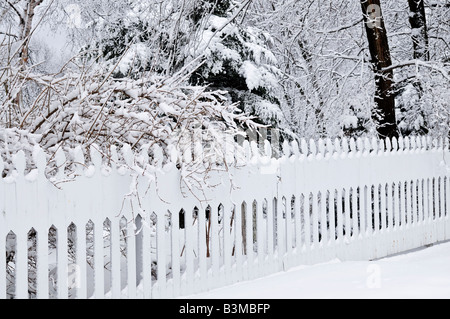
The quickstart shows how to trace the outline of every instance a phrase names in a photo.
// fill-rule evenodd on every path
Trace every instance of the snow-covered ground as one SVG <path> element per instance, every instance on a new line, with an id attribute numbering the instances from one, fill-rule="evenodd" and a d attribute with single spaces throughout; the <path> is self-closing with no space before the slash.
<path id="1" fill-rule="evenodd" d="M 301 266 L 288 271 L 255 280 L 239 283 L 205 293 L 190 296 L 186 298 L 201 299 L 293 299 L 310 298 L 319 299 L 323 298 L 356 299 L 394 298 L 409 299 L 417 298 L 426 299 L 431 298 L 446 299 L 450 298 L 450 241 L 429 247 L 373 261 L 341 262 L 337 260 L 328 263 L 310 266 Z"/>

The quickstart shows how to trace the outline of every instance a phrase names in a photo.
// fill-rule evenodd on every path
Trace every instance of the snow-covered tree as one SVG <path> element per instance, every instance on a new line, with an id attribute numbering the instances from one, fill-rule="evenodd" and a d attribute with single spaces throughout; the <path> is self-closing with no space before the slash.
<path id="1" fill-rule="evenodd" d="M 240 133 L 238 126 L 255 126 L 252 118 L 226 99 L 224 91 L 212 90 L 203 86 L 189 84 L 189 79 L 196 67 L 189 63 L 169 73 L 149 67 L 137 58 L 142 57 L 138 49 L 142 46 L 151 51 L 157 47 L 150 45 L 155 35 L 141 24 L 136 24 L 142 17 L 139 13 L 142 7 L 130 6 L 126 11 L 130 19 L 125 19 L 119 24 L 127 27 L 129 39 L 112 44 L 110 34 L 118 35 L 123 29 L 108 30 L 106 36 L 87 43 L 84 49 L 55 73 L 44 72 L 29 63 L 17 65 L 14 61 L 21 61 L 20 50 L 8 50 L 10 58 L 2 60 L 0 77 L 2 129 L 1 140 L 7 146 L 1 150 L 8 166 L 10 154 L 19 149 L 31 153 L 34 145 L 38 144 L 51 154 L 62 148 L 68 152 L 75 147 L 89 148 L 93 144 L 98 144 L 103 153 L 107 155 L 111 146 L 120 147 L 130 145 L 136 152 L 146 148 L 151 157 L 154 144 L 160 146 L 166 158 L 171 157 L 169 145 L 177 146 L 180 132 L 187 131 L 200 127 L 208 139 L 221 144 L 224 132 L 234 135 Z M 15 101 L 18 94 L 25 87 L 33 87 L 34 91 L 29 101 L 18 108 Z M 136 48 L 134 57 L 130 57 L 130 49 Z M 108 21 L 107 26 L 114 26 Z M 143 32 L 139 33 L 139 25 Z M 96 53 L 101 53 L 100 59 Z"/>
<path id="2" fill-rule="evenodd" d="M 383 138 L 389 137 L 390 138 L 398 136 L 398 132 L 395 109 L 395 96 L 393 91 L 394 71 L 391 69 L 392 63 L 391 53 L 380 0 L 360 0 L 361 5 L 371 60 L 370 61 L 373 69 L 375 80 L 374 107 L 372 111 L 374 120 L 378 134 Z"/>
<path id="3" fill-rule="evenodd" d="M 270 34 L 275 42 L 272 51 L 277 59 L 279 68 L 283 75 L 281 83 L 282 90 L 280 95 L 281 107 L 290 129 L 303 137 L 333 136 L 370 134 L 375 136 L 377 124 L 371 116 L 372 111 L 376 108 L 375 100 L 377 91 L 374 80 L 374 72 L 360 3 L 352 1 L 337 2 L 329 1 L 261 1 L 255 0 L 246 16 L 249 23 Z M 383 15 L 387 39 L 390 47 L 391 67 L 384 68 L 383 72 L 393 73 L 392 95 L 395 99 L 396 117 L 400 135 L 436 133 L 442 125 L 435 125 L 446 111 L 447 107 L 442 108 L 448 98 L 444 92 L 449 89 L 448 72 L 448 46 L 450 33 L 448 29 L 449 10 L 448 1 L 438 2 L 424 2 L 427 27 L 428 45 L 423 41 L 428 48 L 429 58 L 417 59 L 415 55 L 414 43 L 418 41 L 417 32 L 420 28 L 414 27 L 409 18 L 413 17 L 408 1 L 381 1 Z"/>
<path id="4" fill-rule="evenodd" d="M 360 2 L 306 1 L 255 0 L 251 1 L 177 0 L 154 2 L 125 0 L 112 2 L 104 0 L 80 1 L 76 4 L 80 8 L 74 11 L 69 0 L 56 2 L 47 0 L 37 7 L 35 25 L 47 23 L 60 26 L 89 60 L 76 59 L 78 66 L 91 62 L 96 66 L 112 72 L 110 78 L 132 80 L 154 75 L 170 77 L 183 69 L 190 86 L 202 86 L 206 90 L 221 90 L 228 103 L 237 102 L 239 108 L 257 117 L 259 122 L 272 125 L 305 137 L 376 134 L 376 123 L 371 116 L 377 97 L 370 52 Z M 382 1 L 386 32 L 393 65 L 385 67 L 383 72 L 393 72 L 392 88 L 395 99 L 398 125 L 401 134 L 442 133 L 442 115 L 447 114 L 448 68 L 448 23 L 449 9 L 445 2 L 411 1 Z M 25 81 L 17 76 L 20 59 L 17 40 L 21 23 L 18 13 L 26 1 L 3 0 L 0 7 L 2 16 L 0 33 L 2 46 L 2 99 L 8 102 L 1 119 L 10 127 L 24 127 L 21 119 L 42 92 L 36 81 Z M 31 42 L 29 66 L 49 56 L 44 45 Z M 40 64 L 32 69 L 35 74 L 61 74 L 56 67 L 51 73 Z M 21 109 L 13 107 L 12 96 L 17 100 L 18 90 L 25 93 Z M 80 15 L 76 27 L 66 24 L 74 12 Z M 425 11 L 425 19 L 415 19 L 413 14 Z M 426 55 L 417 56 L 421 47 L 428 47 Z M 41 20 L 43 12 L 53 17 Z"/>
<path id="5" fill-rule="evenodd" d="M 189 80 L 192 85 L 208 86 L 212 90 L 226 90 L 230 102 L 239 104 L 240 109 L 257 117 L 261 123 L 277 126 L 283 119 L 277 96 L 278 78 L 277 60 L 266 44 L 274 40 L 268 34 L 239 22 L 239 18 L 248 6 L 249 2 L 204 0 L 200 1 L 180 1 L 172 0 L 164 4 L 164 10 L 151 4 L 140 3 L 129 7 L 129 12 L 104 26 L 96 42 L 85 47 L 85 52 L 91 57 L 104 59 L 118 64 L 115 77 L 134 76 L 143 72 L 153 71 L 162 74 L 172 74 L 196 59 L 197 64 L 192 64 L 193 71 Z M 161 17 L 157 23 L 153 17 Z"/>
<path id="6" fill-rule="evenodd" d="M 256 116 L 261 123 L 277 127 L 284 122 L 283 115 L 280 109 L 280 103 L 277 96 L 278 92 L 280 72 L 277 67 L 278 62 L 269 47 L 273 40 L 270 35 L 253 26 L 249 26 L 238 21 L 240 15 L 249 5 L 250 1 L 239 2 L 231 1 L 201 0 L 191 16 L 192 21 L 200 27 L 199 36 L 195 38 L 195 43 L 190 48 L 190 58 L 202 57 L 203 64 L 194 72 L 191 78 L 192 84 L 207 85 L 213 89 L 222 89 L 227 91 L 231 101 L 239 103 L 242 110 Z"/>
<path id="7" fill-rule="evenodd" d="M 330 1 L 320 2 L 311 0 L 307 1 L 277 1 L 254 1 L 246 17 L 251 23 L 270 35 L 274 40 L 272 49 L 278 61 L 279 68 L 282 73 L 280 95 L 281 107 L 290 130 L 303 137 L 310 138 L 342 135 L 349 128 L 358 134 L 373 130 L 370 114 L 372 103 L 368 97 L 374 86 L 369 81 L 370 72 L 364 50 L 366 43 L 363 33 L 361 11 L 358 3 L 352 2 L 339 3 Z"/>

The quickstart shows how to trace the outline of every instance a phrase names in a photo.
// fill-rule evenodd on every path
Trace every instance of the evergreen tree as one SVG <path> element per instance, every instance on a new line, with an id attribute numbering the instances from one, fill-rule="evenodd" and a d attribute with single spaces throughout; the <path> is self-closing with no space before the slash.
<path id="1" fill-rule="evenodd" d="M 140 73 L 148 71 L 170 75 L 178 71 L 197 58 L 199 63 L 195 64 L 189 79 L 190 84 L 206 86 L 211 90 L 226 91 L 229 103 L 237 103 L 240 109 L 255 117 L 257 122 L 277 127 L 282 123 L 282 115 L 276 93 L 278 84 L 278 71 L 276 58 L 267 46 L 271 41 L 271 37 L 257 29 L 237 23 L 237 12 L 241 8 L 236 1 L 199 0 L 176 5 L 177 1 L 172 1 L 172 12 L 157 23 L 148 18 L 152 15 L 137 14 L 120 17 L 111 23 L 106 30 L 102 31 L 102 38 L 85 50 L 92 57 L 99 57 L 116 66 L 114 74 L 115 78 L 128 77 L 139 77 Z M 177 7 L 179 12 L 175 12 Z"/>
<path id="2" fill-rule="evenodd" d="M 266 44 L 271 44 L 271 38 L 256 28 L 245 26 L 236 22 L 234 10 L 239 10 L 233 1 L 201 0 L 189 18 L 201 28 L 201 36 L 197 37 L 194 49 L 189 53 L 192 59 L 199 55 L 203 56 L 204 62 L 193 74 L 190 80 L 192 84 L 207 85 L 213 89 L 226 90 L 232 102 L 239 104 L 240 109 L 256 117 L 258 122 L 275 127 L 282 125 L 283 120 L 277 93 L 279 71 L 276 66 L 277 60 Z"/>

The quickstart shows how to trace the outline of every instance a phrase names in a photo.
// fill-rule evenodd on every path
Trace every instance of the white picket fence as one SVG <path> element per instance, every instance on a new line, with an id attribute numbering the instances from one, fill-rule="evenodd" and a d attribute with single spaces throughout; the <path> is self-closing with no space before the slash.
<path id="1" fill-rule="evenodd" d="M 46 163 L 41 151 L 37 148 L 34 157 L 35 169 L 26 172 L 25 155 L 19 151 L 14 160 L 16 171 L 0 181 L 0 298 L 171 298 L 205 291 L 237 282 L 261 277 L 299 265 L 328 261 L 337 258 L 344 260 L 369 260 L 450 239 L 450 158 L 448 143 L 427 138 L 406 138 L 397 140 L 325 140 L 283 144 L 283 156 L 273 159 L 268 141 L 264 143 L 260 153 L 256 144 L 247 145 L 246 158 L 225 169 L 212 172 L 203 193 L 189 188 L 180 181 L 181 173 L 174 163 L 150 163 L 132 156 L 127 147 L 124 157 L 129 167 L 141 167 L 141 175 L 134 174 L 125 166 L 106 166 L 94 146 L 91 153 L 92 165 L 78 165 L 78 178 L 65 183 L 64 155 L 58 154 L 59 172 L 49 180 L 44 174 Z"/>

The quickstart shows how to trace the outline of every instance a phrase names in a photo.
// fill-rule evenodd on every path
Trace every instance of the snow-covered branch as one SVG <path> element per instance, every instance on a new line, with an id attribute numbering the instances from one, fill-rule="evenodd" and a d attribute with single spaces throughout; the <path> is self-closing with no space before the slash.
<path id="1" fill-rule="evenodd" d="M 450 77 L 447 70 L 444 65 L 440 65 L 434 62 L 431 62 L 415 59 L 411 60 L 405 61 L 395 64 L 394 64 L 386 68 L 383 68 L 383 71 L 387 71 L 396 69 L 408 66 L 420 66 L 428 68 L 439 72 L 443 77 L 449 81 L 450 81 Z"/>

